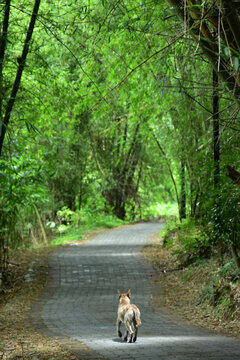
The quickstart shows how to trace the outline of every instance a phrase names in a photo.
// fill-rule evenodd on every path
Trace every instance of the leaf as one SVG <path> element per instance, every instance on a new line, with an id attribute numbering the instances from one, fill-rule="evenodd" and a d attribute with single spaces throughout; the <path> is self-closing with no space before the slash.
<path id="1" fill-rule="evenodd" d="M 236 70 L 237 71 L 239 67 L 239 58 L 234 56 L 233 59 L 233 64 L 234 70 Z"/>
<path id="2" fill-rule="evenodd" d="M 43 135 L 43 133 L 33 124 L 31 122 L 25 121 L 26 126 L 29 132 L 34 131 L 32 132 L 39 133 L 41 135 Z"/>

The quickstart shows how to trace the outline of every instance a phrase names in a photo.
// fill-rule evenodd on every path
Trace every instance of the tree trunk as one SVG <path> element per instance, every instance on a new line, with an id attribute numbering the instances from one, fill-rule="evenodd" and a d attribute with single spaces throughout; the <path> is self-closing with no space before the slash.
<path id="1" fill-rule="evenodd" d="M 238 15 L 239 3 L 239 1 L 237 1 L 227 0 L 225 6 L 224 5 L 225 13 L 225 14 L 229 27 L 230 28 L 236 43 L 238 50 L 239 52 L 240 50 L 240 35 L 239 31 L 240 27 L 240 23 Z"/>
<path id="2" fill-rule="evenodd" d="M 19 65 L 17 71 L 15 79 L 9 99 L 7 102 L 5 114 L 4 118 L 2 119 L 0 135 L 0 155 L 1 157 L 3 144 L 6 132 L 9 122 L 11 114 L 16 98 L 19 88 L 23 71 L 25 66 L 27 56 L 29 51 L 29 47 L 33 32 L 41 0 L 35 0 L 35 2 L 31 18 L 29 25 L 25 42 L 23 48 L 21 57 L 18 58 Z"/>
<path id="3" fill-rule="evenodd" d="M 229 27 L 223 26 L 223 22 L 220 19 L 220 24 L 218 24 L 218 20 L 209 16 L 206 19 L 202 18 L 202 12 L 203 6 L 202 2 L 190 0 L 183 1 L 179 0 L 165 0 L 166 3 L 175 9 L 177 15 L 184 23 L 186 27 L 200 46 L 210 62 L 213 69 L 218 72 L 219 76 L 223 82 L 225 82 L 240 105 L 240 89 L 238 72 L 234 73 L 231 64 L 225 59 L 219 55 L 219 38 L 214 38 L 213 31 L 214 28 L 216 33 L 220 29 L 220 35 L 221 39 L 225 44 L 225 46 L 229 48 L 231 34 L 235 39 L 237 35 L 237 44 L 240 43 L 239 27 L 236 31 L 239 21 L 236 23 L 236 15 L 237 11 L 236 8 L 238 5 L 234 5 L 232 1 L 226 1 L 222 10 L 229 14 L 227 21 L 230 22 Z M 236 45 L 234 50 L 239 51 Z"/>
<path id="4" fill-rule="evenodd" d="M 218 83 L 218 74 L 213 69 L 213 146 L 214 168 L 213 178 L 214 184 L 214 205 L 213 212 L 214 210 L 213 219 L 214 233 L 215 245 L 221 239 L 220 218 L 220 203 L 219 192 L 220 170 L 220 146 L 219 141 L 220 143 L 219 130 L 219 106 Z"/>
<path id="5" fill-rule="evenodd" d="M 191 217 L 197 218 L 199 215 L 200 210 L 197 206 L 198 201 L 199 197 L 199 191 L 197 190 L 195 194 L 194 199 L 191 200 Z"/>
<path id="6" fill-rule="evenodd" d="M 233 259 L 235 263 L 238 273 L 240 274 L 240 258 L 238 254 L 237 248 L 233 242 L 231 245 L 231 248 Z"/>
<path id="7" fill-rule="evenodd" d="M 183 159 L 181 161 L 181 169 L 180 176 L 181 184 L 180 197 L 179 212 L 179 216 L 180 222 L 181 220 L 186 218 L 186 192 L 185 175 L 185 163 Z"/>
<path id="8" fill-rule="evenodd" d="M 219 124 L 219 106 L 218 85 L 218 76 L 214 69 L 213 71 L 213 136 L 214 156 L 214 186 L 216 191 L 217 191 L 219 187 L 220 167 L 220 151 Z"/>
<path id="9" fill-rule="evenodd" d="M 40 214 L 36 205 L 34 203 L 34 208 L 36 212 L 36 213 L 39 223 L 43 237 L 45 245 L 46 244 L 48 244 L 47 234 L 46 233 L 44 225 L 41 218 Z"/>
<path id="10" fill-rule="evenodd" d="M 239 186 L 240 186 L 240 172 L 235 169 L 234 167 L 227 165 L 227 174 L 226 174 L 233 182 L 235 184 Z"/>
<path id="11" fill-rule="evenodd" d="M 177 187 L 170 164 L 168 160 L 167 156 L 164 151 L 155 134 L 153 134 L 154 138 L 159 149 L 161 153 L 166 161 L 166 162 L 169 172 L 171 178 L 174 186 L 176 198 L 178 204 L 179 214 L 180 212 L 180 201 L 178 193 Z"/>
<path id="12" fill-rule="evenodd" d="M 3 119 L 2 108 L 3 100 L 4 96 L 3 91 L 3 65 L 5 54 L 5 52 L 7 41 L 8 28 L 10 11 L 10 0 L 6 0 L 5 4 L 4 17 L 3 22 L 2 33 L 0 39 L 0 124 L 1 124 Z"/>
<path id="13" fill-rule="evenodd" d="M 116 193 L 116 197 L 114 202 L 115 204 L 113 210 L 114 215 L 118 218 L 122 220 L 124 220 L 126 216 L 125 203 L 123 191 L 119 190 L 117 190 Z"/>

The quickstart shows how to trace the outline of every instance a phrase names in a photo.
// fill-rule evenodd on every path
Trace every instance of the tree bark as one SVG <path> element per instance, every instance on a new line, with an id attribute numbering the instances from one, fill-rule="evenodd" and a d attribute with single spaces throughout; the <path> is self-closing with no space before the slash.
<path id="1" fill-rule="evenodd" d="M 126 155 L 122 154 L 121 156 L 121 150 L 119 146 L 117 153 L 118 160 L 117 165 L 113 169 L 112 176 L 115 186 L 110 189 L 109 191 L 105 191 L 105 196 L 107 201 L 110 206 L 113 205 L 113 213 L 120 219 L 124 220 L 126 215 L 126 211 L 125 207 L 128 199 L 132 199 L 134 204 L 134 199 L 136 198 L 138 189 L 138 185 L 134 185 L 134 179 L 139 162 L 141 159 L 140 151 L 141 149 L 140 126 L 140 122 L 136 126 L 128 151 Z M 127 138 L 127 128 L 125 127 L 123 135 L 124 137 L 124 145 L 122 148 L 123 151 Z M 118 127 L 117 132 L 119 137 L 120 132 Z"/>
<path id="2" fill-rule="evenodd" d="M 181 220 L 186 218 L 186 192 L 185 175 L 185 163 L 183 159 L 181 161 L 181 166 L 180 175 L 181 183 L 180 198 L 179 215 L 179 216 L 180 222 Z"/>
<path id="3" fill-rule="evenodd" d="M 219 120 L 219 106 L 218 83 L 218 74 L 213 69 L 213 149 L 214 171 L 213 175 L 214 187 L 214 197 L 213 220 L 215 244 L 221 239 L 220 220 L 220 202 L 219 193 L 220 171 L 220 151 Z"/>
<path id="4" fill-rule="evenodd" d="M 43 223 L 38 209 L 36 205 L 34 203 L 34 208 L 36 212 L 36 213 L 39 223 L 43 237 L 45 245 L 46 244 L 48 244 L 47 234 L 46 233 L 45 228 Z"/>
<path id="5" fill-rule="evenodd" d="M 231 246 L 232 256 L 236 266 L 238 272 L 240 275 L 240 258 L 238 254 L 237 247 L 236 248 L 235 244 L 232 243 Z"/>
<path id="6" fill-rule="evenodd" d="M 213 69 L 213 137 L 214 159 L 214 187 L 216 192 L 217 192 L 219 187 L 220 167 L 220 148 L 219 127 L 219 106 L 218 85 L 218 74 Z"/>
<path id="7" fill-rule="evenodd" d="M 235 184 L 239 186 L 240 186 L 240 172 L 238 172 L 235 168 L 228 165 L 227 168 L 227 174 L 226 174 L 233 182 Z"/>
<path id="8" fill-rule="evenodd" d="M 227 0 L 225 8 L 225 14 L 229 27 L 230 28 L 236 43 L 238 51 L 240 51 L 240 31 L 239 33 L 240 25 L 240 21 L 237 12 L 237 7 L 239 7 L 239 2 L 235 1 L 235 3 L 231 0 Z"/>
<path id="9" fill-rule="evenodd" d="M 23 48 L 21 56 L 18 60 L 19 63 L 14 83 L 12 89 L 10 97 L 7 102 L 7 104 L 4 118 L 3 118 L 1 126 L 0 143 L 0 155 L 1 157 L 3 144 L 7 128 L 10 120 L 11 114 L 16 98 L 19 88 L 23 71 L 25 66 L 27 56 L 29 51 L 29 47 L 33 32 L 41 0 L 35 0 L 35 2 L 31 18 L 29 25 L 25 42 Z"/>
<path id="10" fill-rule="evenodd" d="M 0 38 L 0 126 L 2 123 L 3 118 L 2 111 L 2 107 L 4 95 L 3 92 L 3 65 L 7 40 L 8 29 L 9 21 L 10 9 L 10 5 L 11 1 L 10 0 L 6 0 L 5 4 L 4 17 L 3 21 L 2 34 Z"/>

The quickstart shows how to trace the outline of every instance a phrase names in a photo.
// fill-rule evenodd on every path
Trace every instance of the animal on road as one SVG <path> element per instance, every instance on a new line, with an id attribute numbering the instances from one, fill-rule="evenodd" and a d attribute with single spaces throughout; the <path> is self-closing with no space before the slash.
<path id="1" fill-rule="evenodd" d="M 126 331 L 124 337 L 124 341 L 128 341 L 128 336 L 130 335 L 128 343 L 136 342 L 138 333 L 138 327 L 141 327 L 140 311 L 136 305 L 130 303 L 130 291 L 129 289 L 127 293 L 121 293 L 118 289 L 119 299 L 118 313 L 117 320 L 117 333 L 119 337 L 122 337 L 122 332 L 121 334 L 120 327 L 122 323 L 124 323 L 126 328 Z"/>

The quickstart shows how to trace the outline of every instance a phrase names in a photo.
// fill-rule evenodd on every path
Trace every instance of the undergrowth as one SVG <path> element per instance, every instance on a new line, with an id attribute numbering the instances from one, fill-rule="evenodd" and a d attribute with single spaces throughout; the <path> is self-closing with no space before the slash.
<path id="1" fill-rule="evenodd" d="M 194 281 L 199 281 L 195 305 L 201 307 L 203 312 L 206 312 L 206 316 L 210 316 L 216 319 L 233 320 L 239 319 L 240 303 L 240 277 L 230 252 L 226 252 L 222 260 L 222 264 L 220 264 L 218 256 L 219 251 L 215 248 L 207 236 L 204 227 L 192 219 L 188 219 L 180 223 L 176 221 L 169 221 L 159 234 L 162 246 L 169 251 L 177 258 L 177 263 L 178 269 L 185 269 L 181 274 L 182 281 L 186 284 L 195 277 Z"/>
<path id="2" fill-rule="evenodd" d="M 79 221 L 75 222 L 70 222 L 64 227 L 64 231 L 58 233 L 60 234 L 54 238 L 50 243 L 50 245 L 59 245 L 63 244 L 67 242 L 78 241 L 83 239 L 85 233 L 102 228 L 111 228 L 119 226 L 125 224 L 125 221 L 120 220 L 113 216 L 97 216 L 93 217 L 83 216 Z"/>
<path id="3" fill-rule="evenodd" d="M 189 219 L 181 222 L 181 223 L 174 220 L 168 222 L 161 232 L 160 235 L 162 239 L 163 245 L 166 248 L 172 248 L 172 252 L 177 256 L 181 266 L 185 267 L 191 264 L 196 263 L 200 263 L 206 259 L 210 258 L 212 254 L 212 248 L 204 234 L 204 229 L 200 224 L 196 224 L 193 219 L 189 220 Z"/>

